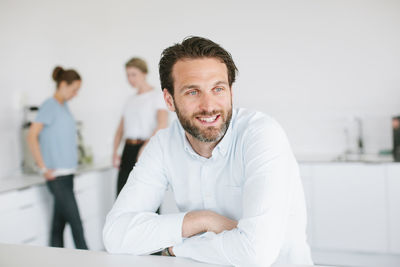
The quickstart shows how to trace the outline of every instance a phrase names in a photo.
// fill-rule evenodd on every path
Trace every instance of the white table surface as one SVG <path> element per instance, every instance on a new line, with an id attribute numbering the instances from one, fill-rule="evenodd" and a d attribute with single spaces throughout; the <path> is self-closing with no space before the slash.
<path id="1" fill-rule="evenodd" d="M 87 267 L 91 266 L 100 267 L 129 267 L 154 267 L 162 266 L 185 267 L 196 267 L 219 266 L 217 265 L 205 264 L 188 259 L 173 257 L 153 256 L 112 255 L 105 252 L 80 250 L 60 248 L 43 247 L 24 245 L 0 244 L 0 266 L 3 267 L 40 267 Z M 279 267 L 308 267 L 297 265 L 279 265 Z"/>

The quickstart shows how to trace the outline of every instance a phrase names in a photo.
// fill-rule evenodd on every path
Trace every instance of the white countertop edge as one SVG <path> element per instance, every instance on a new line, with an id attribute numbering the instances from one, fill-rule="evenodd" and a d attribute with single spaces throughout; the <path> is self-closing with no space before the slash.
<path id="1" fill-rule="evenodd" d="M 5 266 L 40 266 L 44 267 L 51 266 L 84 266 L 113 267 L 123 267 L 140 266 L 144 267 L 151 266 L 172 266 L 179 267 L 222 266 L 198 262 L 190 259 L 175 257 L 154 256 L 150 255 L 146 256 L 138 256 L 119 254 L 110 254 L 103 251 L 92 251 L 71 249 L 44 247 L 26 245 L 0 244 L 0 263 L 4 263 Z M 324 267 L 319 266 L 287 264 L 275 264 L 274 267 Z"/>
<path id="2" fill-rule="evenodd" d="M 5 178 L 0 179 L 0 193 L 4 193 L 10 191 L 23 189 L 32 186 L 42 184 L 46 182 L 43 176 L 36 174 L 25 174 L 21 174 L 11 175 Z M 109 164 L 94 164 L 78 168 L 77 173 L 76 171 L 75 175 L 95 171 L 102 171 L 107 170 L 113 167 Z"/>

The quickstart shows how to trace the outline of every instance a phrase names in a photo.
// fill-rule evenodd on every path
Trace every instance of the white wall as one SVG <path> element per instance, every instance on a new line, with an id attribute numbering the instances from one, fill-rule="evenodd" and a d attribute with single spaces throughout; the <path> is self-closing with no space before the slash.
<path id="1" fill-rule="evenodd" d="M 286 129 L 296 154 L 337 154 L 345 149 L 344 127 L 353 127 L 352 119 L 355 115 L 364 119 L 366 151 L 372 152 L 391 147 L 390 117 L 400 113 L 400 1 L 241 1 L 219 0 L 187 1 L 99 1 L 1 0 L 0 8 L 0 178 L 19 169 L 20 153 L 18 149 L 22 104 L 39 104 L 55 90 L 50 71 L 57 65 L 76 68 L 84 78 L 80 96 L 70 103 L 77 119 L 84 121 L 84 137 L 93 150 L 98 161 L 107 158 L 111 152 L 113 134 L 119 119 L 122 103 L 131 90 L 126 81 L 123 64 L 132 56 L 143 56 L 150 65 L 149 79 L 155 87 L 159 88 L 157 69 L 160 53 L 164 48 L 182 40 L 186 35 L 198 35 L 211 38 L 232 53 L 240 72 L 234 90 L 236 106 L 250 107 L 273 115 Z"/>

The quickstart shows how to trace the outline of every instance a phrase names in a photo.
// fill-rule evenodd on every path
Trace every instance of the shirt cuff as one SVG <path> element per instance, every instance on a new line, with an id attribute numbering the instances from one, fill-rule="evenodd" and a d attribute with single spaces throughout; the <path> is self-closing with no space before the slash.
<path id="1" fill-rule="evenodd" d="M 185 238 L 183 242 L 172 248 L 173 252 L 175 256 L 195 259 L 196 260 L 209 263 L 222 264 L 226 264 L 226 256 L 221 257 L 221 253 L 223 254 L 222 244 L 222 240 L 221 238 L 223 234 L 219 235 L 212 232 L 206 232 L 191 237 L 189 238 Z"/>
<path id="2" fill-rule="evenodd" d="M 177 243 L 177 245 L 173 246 L 172 250 L 173 254 L 177 257 L 180 257 L 191 258 L 188 256 L 189 252 L 188 254 L 186 247 L 187 249 L 187 242 L 184 242 L 189 239 L 191 238 L 184 238 L 181 243 Z M 193 236 L 192 239 L 196 238 L 198 236 Z"/>
<path id="3" fill-rule="evenodd" d="M 182 227 L 184 216 L 185 216 L 187 212 L 182 212 L 184 213 L 164 214 L 160 216 L 159 217 L 160 223 L 171 238 L 173 238 L 169 241 L 174 243 L 172 244 L 177 244 L 182 243 L 183 238 L 182 237 Z"/>

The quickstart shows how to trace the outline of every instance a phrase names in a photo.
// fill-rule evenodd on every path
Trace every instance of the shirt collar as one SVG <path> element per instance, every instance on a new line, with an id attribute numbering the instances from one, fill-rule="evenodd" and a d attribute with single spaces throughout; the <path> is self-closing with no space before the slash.
<path id="1" fill-rule="evenodd" d="M 225 156 L 227 153 L 232 143 L 232 130 L 234 122 L 236 117 L 237 111 L 237 109 L 233 108 L 232 109 L 232 117 L 228 128 L 225 134 L 222 139 L 217 145 L 214 149 L 213 154 L 215 150 L 220 152 L 222 156 Z"/>
<path id="2" fill-rule="evenodd" d="M 225 156 L 228 151 L 231 144 L 232 136 L 232 130 L 235 118 L 237 113 L 237 109 L 232 108 L 232 117 L 228 128 L 225 134 L 222 139 L 217 145 L 214 149 L 212 153 L 214 157 L 215 151 L 219 151 L 219 153 L 223 156 Z M 206 159 L 202 157 L 194 151 L 186 136 L 185 131 L 182 126 L 178 118 L 177 117 L 179 128 L 179 132 L 180 132 L 185 151 L 186 151 L 196 158 L 201 159 Z"/>
<path id="3" fill-rule="evenodd" d="M 183 128 L 178 118 L 178 123 L 180 131 L 181 137 L 182 138 L 185 151 L 186 151 L 197 158 L 201 157 L 193 150 L 193 149 L 186 136 L 185 130 Z"/>

